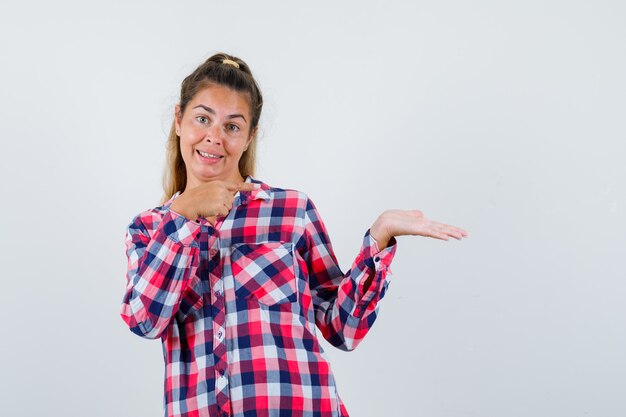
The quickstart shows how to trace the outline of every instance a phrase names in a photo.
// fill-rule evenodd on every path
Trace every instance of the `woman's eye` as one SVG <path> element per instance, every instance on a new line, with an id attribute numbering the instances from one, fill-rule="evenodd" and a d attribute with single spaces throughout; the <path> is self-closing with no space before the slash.
<path id="1" fill-rule="evenodd" d="M 208 122 L 208 118 L 204 116 L 197 116 L 196 119 L 201 123 L 206 123 Z"/>
<path id="2" fill-rule="evenodd" d="M 238 126 L 233 124 L 229 124 L 228 126 L 227 124 L 227 129 L 232 132 L 236 132 L 239 131 L 239 127 Z"/>

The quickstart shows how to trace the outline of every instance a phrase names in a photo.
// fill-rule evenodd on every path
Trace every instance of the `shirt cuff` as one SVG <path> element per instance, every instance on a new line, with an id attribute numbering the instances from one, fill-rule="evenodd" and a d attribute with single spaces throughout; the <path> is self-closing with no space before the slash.
<path id="1" fill-rule="evenodd" d="M 389 266 L 395 254 L 397 243 L 394 237 L 390 239 L 389 244 L 385 249 L 380 250 L 377 243 L 368 230 L 364 236 L 363 245 L 363 264 L 373 272 L 363 271 L 362 277 L 358 283 L 358 291 L 361 295 L 353 313 L 355 317 L 362 317 L 367 313 L 375 310 L 379 300 L 383 298 L 390 281 L 391 270 Z M 370 274 L 374 274 L 368 289 L 364 291 L 364 284 Z"/>
<path id="2" fill-rule="evenodd" d="M 386 248 L 380 251 L 377 241 L 371 236 L 369 228 L 364 237 L 365 259 L 365 263 L 368 267 L 377 271 L 384 269 L 388 269 L 395 254 L 397 247 L 397 242 L 394 236 L 391 238 Z"/>

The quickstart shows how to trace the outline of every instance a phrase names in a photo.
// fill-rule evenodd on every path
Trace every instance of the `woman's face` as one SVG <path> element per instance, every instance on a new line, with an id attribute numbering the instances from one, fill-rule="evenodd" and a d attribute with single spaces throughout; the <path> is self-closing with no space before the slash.
<path id="1" fill-rule="evenodd" d="M 216 180 L 243 181 L 238 166 L 239 160 L 253 138 L 250 131 L 250 110 L 246 95 L 224 86 L 212 84 L 197 93 L 187 105 L 184 115 L 180 118 L 180 106 L 176 105 L 175 126 L 177 133 L 180 137 L 180 150 L 186 167 L 187 177 L 186 190 L 210 181 Z"/>

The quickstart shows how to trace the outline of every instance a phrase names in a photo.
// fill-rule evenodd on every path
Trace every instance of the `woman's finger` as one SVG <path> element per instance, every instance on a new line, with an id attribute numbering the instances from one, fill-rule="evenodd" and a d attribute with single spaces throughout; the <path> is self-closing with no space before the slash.
<path id="1" fill-rule="evenodd" d="M 459 234 L 462 236 L 467 236 L 468 232 L 461 228 L 451 225 L 443 223 L 438 222 L 434 222 L 439 229 L 440 230 L 444 231 L 447 233 Z"/>
<path id="2" fill-rule="evenodd" d="M 439 239 L 448 241 L 450 237 L 460 240 L 461 238 L 461 234 L 443 224 L 436 222 L 434 222 L 428 226 L 425 231 L 427 236 Z M 422 234 L 421 232 L 417 234 Z"/>
<path id="3" fill-rule="evenodd" d="M 218 208 L 218 215 L 222 217 L 226 217 L 228 215 L 229 211 L 229 209 L 224 205 Z"/>
<path id="4" fill-rule="evenodd" d="M 435 233 L 431 236 L 433 237 L 442 240 L 448 241 L 449 239 L 450 238 L 446 235 L 442 233 Z"/>
<path id="5" fill-rule="evenodd" d="M 256 183 L 250 183 L 242 182 L 238 183 L 232 182 L 227 182 L 226 184 L 226 188 L 230 191 L 236 192 L 241 191 L 252 191 L 257 189 L 261 186 L 260 185 Z"/>

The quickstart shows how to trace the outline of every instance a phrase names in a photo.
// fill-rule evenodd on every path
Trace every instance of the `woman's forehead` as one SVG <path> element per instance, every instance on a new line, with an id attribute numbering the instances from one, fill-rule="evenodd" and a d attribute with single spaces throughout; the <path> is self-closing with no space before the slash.
<path id="1" fill-rule="evenodd" d="M 192 108 L 196 106 L 202 105 L 210 108 L 217 113 L 222 112 L 229 112 L 234 111 L 250 113 L 249 98 L 247 93 L 234 90 L 226 86 L 215 84 L 211 84 L 199 90 L 189 103 Z"/>

